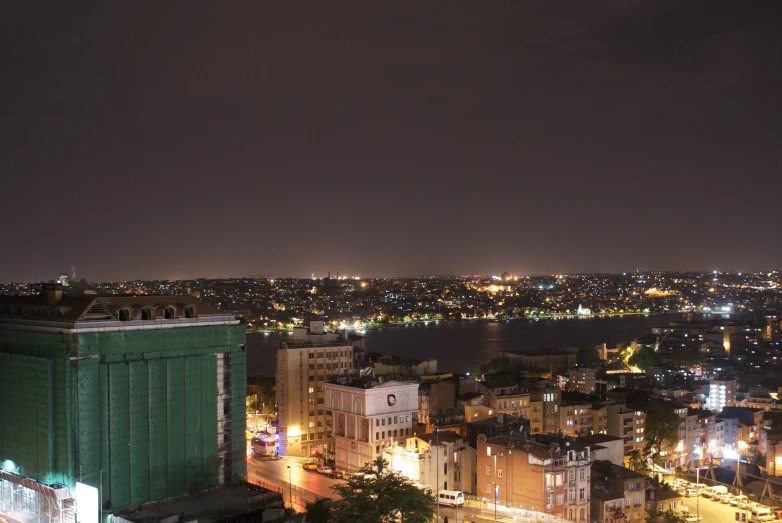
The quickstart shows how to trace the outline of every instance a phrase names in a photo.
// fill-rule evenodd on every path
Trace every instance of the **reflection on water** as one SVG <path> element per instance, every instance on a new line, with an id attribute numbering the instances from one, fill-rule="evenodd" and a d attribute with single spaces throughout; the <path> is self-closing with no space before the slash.
<path id="1" fill-rule="evenodd" d="M 628 341 L 655 326 L 664 325 L 683 316 L 676 314 L 654 316 L 588 317 L 545 319 L 535 321 L 519 320 L 503 322 L 479 321 L 450 322 L 446 321 L 432 321 L 368 331 L 364 333 L 368 350 L 415 358 L 434 357 L 438 359 L 438 369 L 443 372 L 460 372 L 477 363 L 484 363 L 498 356 L 501 351 L 532 350 L 544 347 L 562 347 L 570 345 L 585 345 L 603 343 L 613 344 Z M 274 373 L 276 349 L 286 334 L 248 334 L 248 373 L 270 375 Z"/>

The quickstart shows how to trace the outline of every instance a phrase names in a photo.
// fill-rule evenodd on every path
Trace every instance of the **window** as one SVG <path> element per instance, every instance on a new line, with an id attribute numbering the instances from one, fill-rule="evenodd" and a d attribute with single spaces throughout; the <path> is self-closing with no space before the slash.
<path id="1" fill-rule="evenodd" d="M 311 428 L 315 427 L 315 423 L 314 421 L 310 421 L 308 424 L 309 427 Z"/>
<path id="2" fill-rule="evenodd" d="M 315 357 L 313 352 L 310 352 L 308 355 L 309 359 L 314 359 L 314 357 Z"/>
<path id="3" fill-rule="evenodd" d="M 396 424 L 398 423 L 398 418 L 399 417 L 395 416 L 394 417 L 393 423 Z"/>
<path id="4" fill-rule="evenodd" d="M 406 417 L 406 422 L 410 422 L 410 417 L 408 414 Z"/>
<path id="5" fill-rule="evenodd" d="M 318 404 L 324 404 L 324 398 L 318 398 L 317 401 Z"/>
<path id="6" fill-rule="evenodd" d="M 500 479 L 501 478 L 503 477 L 503 473 L 502 469 L 498 469 L 497 471 L 497 475 Z"/>
<path id="7" fill-rule="evenodd" d="M 571 470 L 569 472 L 569 479 L 570 481 L 574 481 L 575 477 L 574 472 L 575 471 Z"/>
<path id="8" fill-rule="evenodd" d="M 376 421 L 376 426 L 377 428 L 380 424 L 380 420 L 378 419 L 374 420 Z"/>
<path id="9" fill-rule="evenodd" d="M 309 381 L 315 381 L 314 378 L 315 377 L 310 375 L 308 378 Z"/>
<path id="10" fill-rule="evenodd" d="M 382 421 L 382 425 L 385 426 L 386 422 L 385 418 L 383 418 Z"/>
<path id="11" fill-rule="evenodd" d="M 634 499 L 634 504 L 635 506 L 639 506 L 641 504 L 640 497 L 636 496 Z"/>
<path id="12" fill-rule="evenodd" d="M 314 370 L 314 364 L 310 364 L 308 365 L 309 369 L 310 370 Z"/>
<path id="13" fill-rule="evenodd" d="M 585 490 L 584 488 L 580 488 L 579 491 L 579 500 L 584 500 L 585 498 Z"/>
<path id="14" fill-rule="evenodd" d="M 551 494 L 550 494 L 546 496 L 546 505 L 550 507 L 552 504 L 553 499 Z"/>
<path id="15" fill-rule="evenodd" d="M 486 452 L 487 456 L 491 457 L 491 447 L 487 446 L 486 448 Z"/>
<path id="16" fill-rule="evenodd" d="M 585 470 L 582 468 L 580 471 L 580 480 L 584 480 L 585 478 Z"/>
<path id="17" fill-rule="evenodd" d="M 563 494 L 557 494 L 556 499 L 556 504 L 558 505 L 562 505 L 563 503 Z"/>
<path id="18" fill-rule="evenodd" d="M 376 446 L 376 453 L 379 453 L 380 451 L 380 446 L 378 446 L 380 445 Z"/>
<path id="19" fill-rule="evenodd" d="M 447 463 L 444 463 L 444 467 L 443 474 L 446 475 L 447 475 Z"/>
<path id="20" fill-rule="evenodd" d="M 308 390 L 309 393 L 311 394 L 315 392 L 315 388 L 313 387 L 309 387 Z"/>
<path id="21" fill-rule="evenodd" d="M 378 432 L 376 432 L 375 438 L 376 440 L 380 439 L 380 433 Z"/>
<path id="22" fill-rule="evenodd" d="M 385 439 L 386 435 L 385 431 L 384 431 L 380 434 L 382 434 L 382 438 Z"/>
<path id="23" fill-rule="evenodd" d="M 574 489 L 569 489 L 568 494 L 568 501 L 573 501 L 575 498 L 575 493 Z"/>

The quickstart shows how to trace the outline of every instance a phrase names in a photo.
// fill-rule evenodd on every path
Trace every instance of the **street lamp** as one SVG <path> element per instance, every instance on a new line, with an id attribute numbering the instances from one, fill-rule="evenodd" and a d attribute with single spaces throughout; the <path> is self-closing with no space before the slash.
<path id="1" fill-rule="evenodd" d="M 436 513 L 437 521 L 440 522 L 439 503 L 439 492 L 440 488 L 439 475 L 439 434 L 442 429 L 438 428 L 435 429 L 436 439 L 436 468 L 437 466 L 436 475 L 436 485 L 435 489 L 436 507 Z M 431 440 L 428 441 L 431 447 Z"/>
<path id="2" fill-rule="evenodd" d="M 493 482 L 494 488 L 494 495 L 495 499 L 494 508 L 495 509 L 494 520 L 496 523 L 498 517 L 497 512 L 498 499 L 499 489 L 499 485 L 497 485 L 495 480 L 495 482 Z"/>
<path id="3" fill-rule="evenodd" d="M 291 468 L 292 467 L 288 466 L 287 467 L 289 474 L 289 504 L 291 509 L 293 509 L 292 498 L 292 475 Z"/>

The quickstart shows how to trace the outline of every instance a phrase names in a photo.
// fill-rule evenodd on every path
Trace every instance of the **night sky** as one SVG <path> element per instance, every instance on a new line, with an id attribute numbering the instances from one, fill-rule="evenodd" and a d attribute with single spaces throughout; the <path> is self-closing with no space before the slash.
<path id="1" fill-rule="evenodd" d="M 92 281 L 233 276 L 262 273 L 280 276 L 380 275 L 620 271 L 644 267 L 661 270 L 744 270 L 778 268 L 782 257 L 782 101 L 782 1 L 549 1 L 161 2 L 6 2 L 0 8 L 0 168 L 2 173 L 0 281 L 51 280 L 75 263 L 79 276 Z"/>

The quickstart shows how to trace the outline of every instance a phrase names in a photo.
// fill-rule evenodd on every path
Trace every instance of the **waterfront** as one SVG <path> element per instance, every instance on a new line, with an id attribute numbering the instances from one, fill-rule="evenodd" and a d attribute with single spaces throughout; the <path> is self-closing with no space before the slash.
<path id="1" fill-rule="evenodd" d="M 545 347 L 562 347 L 570 345 L 582 345 L 626 342 L 656 326 L 664 325 L 674 320 L 683 318 L 683 314 L 666 314 L 650 316 L 634 315 L 623 316 L 543 319 L 535 321 L 517 320 L 504 322 L 488 321 L 435 321 L 390 327 L 364 332 L 368 351 L 385 353 L 414 358 L 434 357 L 438 359 L 438 369 L 442 372 L 463 372 L 476 363 L 485 363 L 498 356 L 500 351 L 529 350 Z M 276 348 L 290 335 L 285 333 L 255 333 L 247 335 L 247 368 L 249 374 L 274 375 Z"/>

